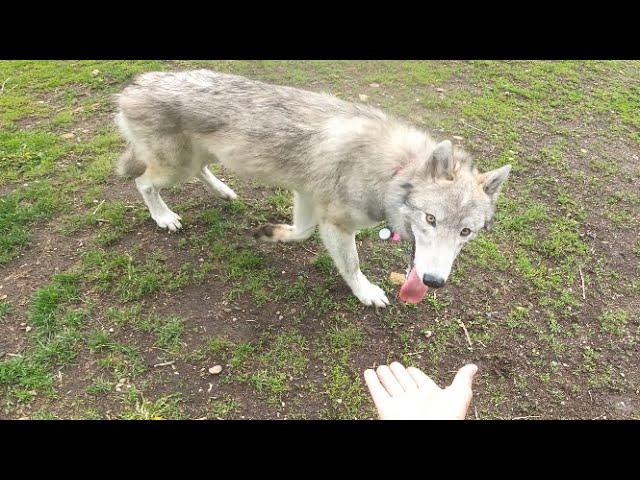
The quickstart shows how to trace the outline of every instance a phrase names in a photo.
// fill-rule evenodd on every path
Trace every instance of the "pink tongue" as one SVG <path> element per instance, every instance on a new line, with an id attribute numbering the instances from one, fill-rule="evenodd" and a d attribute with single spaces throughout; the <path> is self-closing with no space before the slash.
<path id="1" fill-rule="evenodd" d="M 399 296 L 402 301 L 415 304 L 421 302 L 428 289 L 428 288 L 418 277 L 415 267 L 413 267 L 406 279 L 400 290 Z"/>

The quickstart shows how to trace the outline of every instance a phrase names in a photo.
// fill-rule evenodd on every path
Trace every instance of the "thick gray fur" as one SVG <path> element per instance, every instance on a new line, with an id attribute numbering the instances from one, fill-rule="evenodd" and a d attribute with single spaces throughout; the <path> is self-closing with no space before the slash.
<path id="1" fill-rule="evenodd" d="M 416 254 L 412 261 L 419 274 L 441 275 L 446 280 L 455 257 L 464 243 L 491 222 L 499 189 L 509 172 L 509 166 L 483 174 L 478 173 L 467 154 L 447 141 L 438 144 L 425 132 L 370 106 L 344 101 L 332 95 L 273 85 L 234 75 L 199 70 L 182 72 L 154 72 L 141 75 L 116 98 L 119 109 L 116 120 L 129 145 L 117 164 L 119 174 L 133 178 L 158 225 L 173 231 L 181 228 L 180 217 L 169 209 L 159 195 L 160 189 L 197 177 L 215 194 L 228 199 L 236 199 L 236 194 L 208 170 L 207 165 L 218 161 L 235 174 L 294 190 L 294 225 L 268 225 L 258 230 L 257 237 L 269 241 L 298 241 L 308 238 L 318 224 L 322 239 L 348 285 L 363 303 L 382 307 L 390 303 L 383 291 L 368 281 L 360 271 L 354 237 L 358 229 L 386 220 L 402 237 L 416 242 Z M 438 219 L 436 227 L 426 224 L 423 218 L 427 212 Z M 470 228 L 473 235 L 461 237 L 460 230 Z"/>

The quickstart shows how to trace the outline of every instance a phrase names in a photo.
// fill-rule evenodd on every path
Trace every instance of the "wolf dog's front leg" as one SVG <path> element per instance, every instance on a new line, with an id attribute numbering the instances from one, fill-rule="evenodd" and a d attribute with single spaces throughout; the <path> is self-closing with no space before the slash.
<path id="1" fill-rule="evenodd" d="M 355 242 L 355 232 L 347 232 L 335 225 L 330 223 L 320 223 L 320 232 L 323 242 L 333 259 L 340 273 L 356 297 L 364 304 L 369 306 L 384 307 L 390 303 L 383 290 L 370 282 L 359 269 L 359 260 Z"/>
<path id="2" fill-rule="evenodd" d="M 207 166 L 204 166 L 199 173 L 198 177 L 205 185 L 209 191 L 224 199 L 230 200 L 234 200 L 237 198 L 237 194 L 223 182 L 213 175 Z"/>

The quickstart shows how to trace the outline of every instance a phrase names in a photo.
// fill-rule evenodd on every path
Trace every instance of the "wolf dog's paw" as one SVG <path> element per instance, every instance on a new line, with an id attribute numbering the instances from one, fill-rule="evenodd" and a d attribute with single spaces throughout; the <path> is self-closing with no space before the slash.
<path id="1" fill-rule="evenodd" d="M 220 198 L 232 201 L 238 198 L 238 196 L 232 189 L 225 185 L 223 185 L 217 192 L 217 193 Z"/>
<path id="2" fill-rule="evenodd" d="M 253 231 L 253 235 L 255 239 L 263 241 L 276 242 L 281 239 L 277 233 L 281 226 L 268 223 L 257 228 Z"/>
<path id="3" fill-rule="evenodd" d="M 360 282 L 360 286 L 357 292 L 353 292 L 363 304 L 367 306 L 373 306 L 383 308 L 390 304 L 389 300 L 384 292 L 381 288 L 365 279 L 366 280 Z"/>
<path id="4" fill-rule="evenodd" d="M 220 198 L 231 201 L 238 198 L 237 194 L 229 187 L 221 181 L 217 181 L 215 184 L 209 183 L 205 184 L 209 191 Z"/>
<path id="5" fill-rule="evenodd" d="M 180 216 L 171 211 L 167 211 L 161 215 L 153 218 L 157 224 L 160 228 L 167 229 L 172 232 L 176 232 L 178 230 L 182 228 L 181 220 Z"/>

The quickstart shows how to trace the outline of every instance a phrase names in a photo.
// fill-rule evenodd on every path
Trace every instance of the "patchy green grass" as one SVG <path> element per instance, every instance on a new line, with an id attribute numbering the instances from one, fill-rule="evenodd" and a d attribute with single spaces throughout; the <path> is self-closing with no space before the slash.
<path id="1" fill-rule="evenodd" d="M 232 415 L 237 411 L 239 407 L 239 403 L 235 399 L 229 395 L 226 395 L 222 398 L 212 399 L 209 404 L 207 414 L 207 418 L 212 419 L 224 419 L 228 418 Z"/>
<path id="2" fill-rule="evenodd" d="M 249 383 L 255 390 L 257 394 L 265 396 L 269 404 L 277 405 L 281 402 L 282 396 L 290 390 L 290 382 L 294 379 L 298 378 L 304 373 L 308 360 L 306 353 L 307 349 L 307 341 L 298 332 L 284 332 L 275 337 L 268 347 L 259 352 L 249 372 L 240 374 L 239 378 Z"/>
<path id="3" fill-rule="evenodd" d="M 83 214 L 77 214 L 72 216 L 67 219 L 66 224 L 63 228 L 63 233 L 70 235 L 77 234 L 79 230 L 88 229 L 94 231 L 97 244 L 103 247 L 109 246 L 125 234 L 130 232 L 146 217 L 147 212 L 140 208 L 134 209 L 130 207 L 125 203 L 120 201 L 112 202 L 105 202 L 104 200 L 96 205 L 91 205 L 90 210 Z"/>
<path id="4" fill-rule="evenodd" d="M 0 322 L 4 321 L 5 319 L 11 311 L 11 305 L 6 301 L 1 299 L 0 304 Z"/>
<path id="5" fill-rule="evenodd" d="M 34 222 L 46 219 L 63 209 L 66 203 L 63 191 L 56 190 L 49 182 L 43 181 L 33 183 L 26 187 L 19 188 L 0 198 L 0 265 L 7 263 L 19 254 L 28 243 L 30 239 L 30 228 Z"/>
<path id="6" fill-rule="evenodd" d="M 181 341 L 184 328 L 184 321 L 179 317 L 175 316 L 171 316 L 167 318 L 160 317 L 156 315 L 149 315 L 149 316 L 139 320 L 134 324 L 134 328 L 144 332 L 150 332 L 154 334 L 156 339 L 154 345 L 159 348 L 166 351 L 170 354 L 174 355 L 178 353 L 183 345 Z"/>
<path id="7" fill-rule="evenodd" d="M 143 395 L 134 388 L 128 390 L 127 397 L 127 402 L 130 405 L 121 413 L 120 418 L 127 420 L 150 420 L 179 419 L 184 418 L 180 409 L 180 394 L 175 394 L 162 397 L 152 401 L 145 399 Z"/>
<path id="8" fill-rule="evenodd" d="M 178 291 L 182 289 L 193 279 L 197 279 L 202 274 L 202 270 L 194 268 L 191 264 L 183 264 L 177 272 L 171 270 L 164 255 L 156 253 L 149 255 L 144 261 L 134 257 L 135 253 L 106 252 L 102 250 L 89 250 L 83 253 L 82 258 L 85 278 L 103 292 L 109 292 L 121 300 L 126 302 L 140 299 L 146 295 L 164 288 L 170 291 Z"/>
<path id="9" fill-rule="evenodd" d="M 617 335 L 622 335 L 628 322 L 628 315 L 626 311 L 619 309 L 614 310 L 605 310 L 598 318 L 600 328 L 605 332 Z"/>
<path id="10" fill-rule="evenodd" d="M 359 417 L 362 412 L 365 399 L 361 374 L 351 363 L 351 356 L 355 350 L 363 345 L 362 333 L 352 325 L 343 325 L 331 329 L 324 339 L 319 343 L 317 355 L 322 364 L 326 379 L 322 386 L 327 397 L 328 406 L 322 413 L 323 417 L 331 418 L 352 419 Z"/>
<path id="11" fill-rule="evenodd" d="M 77 356 L 77 348 L 80 338 L 80 329 L 89 314 L 86 310 L 71 307 L 71 303 L 77 299 L 79 275 L 74 273 L 54 275 L 52 282 L 36 291 L 30 301 L 28 313 L 29 328 L 33 330 L 28 337 L 28 345 L 24 352 L 0 363 L 0 387 L 4 393 L 5 408 L 13 405 L 28 402 L 40 394 L 51 396 L 55 395 L 53 370 L 69 364 Z"/>
<path id="12" fill-rule="evenodd" d="M 634 310 L 640 295 L 638 120 L 640 63 L 621 61 L 367 61 L 1 61 L 0 66 L 0 256 L 0 328 L 0 387 L 1 416 L 12 418 L 234 418 L 254 415 L 293 418 L 367 418 L 375 415 L 361 378 L 366 362 L 401 361 L 421 368 L 442 384 L 467 360 L 483 365 L 474 403 L 480 418 L 510 418 L 529 415 L 553 418 L 616 416 L 607 402 L 608 396 L 634 397 L 638 382 L 633 362 L 640 329 Z M 196 67 L 240 74 L 279 84 L 302 87 L 373 105 L 431 131 L 437 139 L 452 138 L 472 154 L 481 170 L 512 164 L 512 173 L 498 202 L 494 225 L 461 251 L 446 288 L 428 294 L 419 306 L 394 303 L 381 313 L 362 307 L 345 286 L 317 234 L 303 245 L 254 243 L 249 232 L 264 222 L 290 222 L 292 192 L 255 185 L 214 164 L 211 170 L 236 190 L 241 199 L 227 203 L 210 195 L 198 184 L 162 190 L 166 202 L 184 218 L 184 230 L 171 236 L 155 228 L 132 183 L 113 176 L 113 166 L 124 144 L 113 124 L 112 96 L 138 72 Z M 378 240 L 379 225 L 357 234 L 362 270 L 394 299 L 398 290 L 388 275 L 406 269 L 407 247 Z M 147 368 L 155 358 L 176 361 L 171 367 Z M 207 367 L 224 365 L 219 377 L 208 377 Z"/>
<path id="13" fill-rule="evenodd" d="M 138 350 L 135 346 L 117 341 L 111 338 L 109 334 L 102 330 L 96 330 L 88 334 L 86 338 L 86 344 L 89 350 L 96 358 L 100 371 L 111 373 L 114 378 L 133 378 L 146 371 L 146 367 Z"/>

